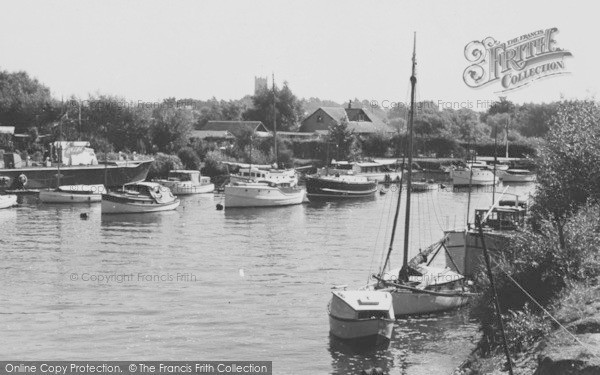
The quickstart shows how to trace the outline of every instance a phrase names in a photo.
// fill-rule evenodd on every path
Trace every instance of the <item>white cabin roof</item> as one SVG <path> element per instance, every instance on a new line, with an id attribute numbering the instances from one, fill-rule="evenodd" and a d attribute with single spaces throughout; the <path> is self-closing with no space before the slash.
<path id="1" fill-rule="evenodd" d="M 194 170 L 172 170 L 168 172 L 170 173 L 187 174 L 191 174 L 189 175 L 196 174 L 200 174 L 200 171 Z"/>
<path id="2" fill-rule="evenodd" d="M 334 291 L 331 293 L 338 297 L 350 306 L 354 311 L 362 311 L 367 310 L 371 311 L 376 310 L 388 311 L 392 305 L 392 299 L 391 294 L 387 292 L 367 290 L 355 290 L 351 291 Z"/>

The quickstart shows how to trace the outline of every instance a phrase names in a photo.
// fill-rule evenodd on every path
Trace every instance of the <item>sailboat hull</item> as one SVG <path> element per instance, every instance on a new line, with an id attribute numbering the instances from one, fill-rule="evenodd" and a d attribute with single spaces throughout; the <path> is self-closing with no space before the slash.
<path id="1" fill-rule="evenodd" d="M 389 291 L 392 295 L 393 306 L 396 317 L 411 315 L 420 315 L 441 312 L 454 309 L 466 305 L 469 300 L 469 296 L 441 296 L 424 293 L 419 293 L 401 290 Z"/>

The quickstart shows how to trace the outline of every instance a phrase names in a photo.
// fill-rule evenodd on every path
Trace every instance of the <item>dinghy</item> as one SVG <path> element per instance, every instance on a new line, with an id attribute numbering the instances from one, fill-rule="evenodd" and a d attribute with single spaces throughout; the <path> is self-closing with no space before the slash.
<path id="1" fill-rule="evenodd" d="M 333 291 L 331 300 L 328 306 L 330 327 L 330 331 L 332 335 L 340 339 L 368 341 L 375 345 L 387 342 L 391 339 L 394 325 L 394 313 L 391 295 L 387 292 L 367 290 L 356 290 L 354 291 Z"/>
<path id="2" fill-rule="evenodd" d="M 40 201 L 46 203 L 89 203 L 100 202 L 102 199 L 102 194 L 106 193 L 105 185 L 64 185 L 52 190 L 40 190 L 39 197 Z"/>

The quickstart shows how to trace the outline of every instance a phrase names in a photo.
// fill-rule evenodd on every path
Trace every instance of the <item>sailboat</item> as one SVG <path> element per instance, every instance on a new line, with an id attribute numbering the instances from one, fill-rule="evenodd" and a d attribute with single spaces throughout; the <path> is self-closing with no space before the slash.
<path id="1" fill-rule="evenodd" d="M 273 109 L 274 139 L 275 169 L 268 171 L 253 170 L 251 164 L 245 172 L 247 180 L 232 178 L 230 183 L 224 187 L 224 198 L 225 208 L 258 207 L 269 207 L 278 206 L 295 205 L 303 203 L 306 197 L 306 189 L 297 186 L 297 177 L 294 171 L 292 176 L 288 171 L 284 171 L 277 169 L 277 140 L 274 77 L 273 79 Z M 282 177 L 280 183 L 278 177 Z"/>
<path id="2" fill-rule="evenodd" d="M 400 187 L 388 253 L 378 275 L 372 275 L 377 282 L 371 287 L 375 290 L 389 292 L 392 296 L 393 307 L 395 316 L 417 315 L 428 314 L 452 309 L 466 304 L 472 295 L 465 286 L 465 277 L 447 268 L 437 268 L 415 260 L 409 261 L 408 256 L 409 248 L 410 217 L 412 182 L 412 172 L 410 168 L 405 174 L 407 179 L 403 263 L 402 267 L 387 271 L 392 250 L 399 214 L 402 190 Z M 416 68 L 416 33 L 415 35 L 412 60 L 411 91 L 411 103 L 408 127 L 408 165 L 412 165 L 413 123 L 415 106 Z"/>

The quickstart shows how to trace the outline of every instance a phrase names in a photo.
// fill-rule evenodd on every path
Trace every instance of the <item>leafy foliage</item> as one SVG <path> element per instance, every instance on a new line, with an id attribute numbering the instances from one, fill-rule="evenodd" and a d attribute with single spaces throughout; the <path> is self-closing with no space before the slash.
<path id="1" fill-rule="evenodd" d="M 253 106 L 243 113 L 244 120 L 261 121 L 270 130 L 274 129 L 273 116 L 273 102 L 275 97 L 276 118 L 277 124 L 277 130 L 286 131 L 295 130 L 299 122 L 303 115 L 303 111 L 301 103 L 292 92 L 286 81 L 281 89 L 275 88 L 275 95 L 271 89 L 265 89 L 261 90 L 252 97 Z"/>
<path id="2" fill-rule="evenodd" d="M 151 166 L 148 175 L 148 179 L 157 178 L 165 178 L 170 170 L 183 169 L 183 165 L 179 157 L 173 155 L 169 155 L 161 153 L 157 153 Z"/>

